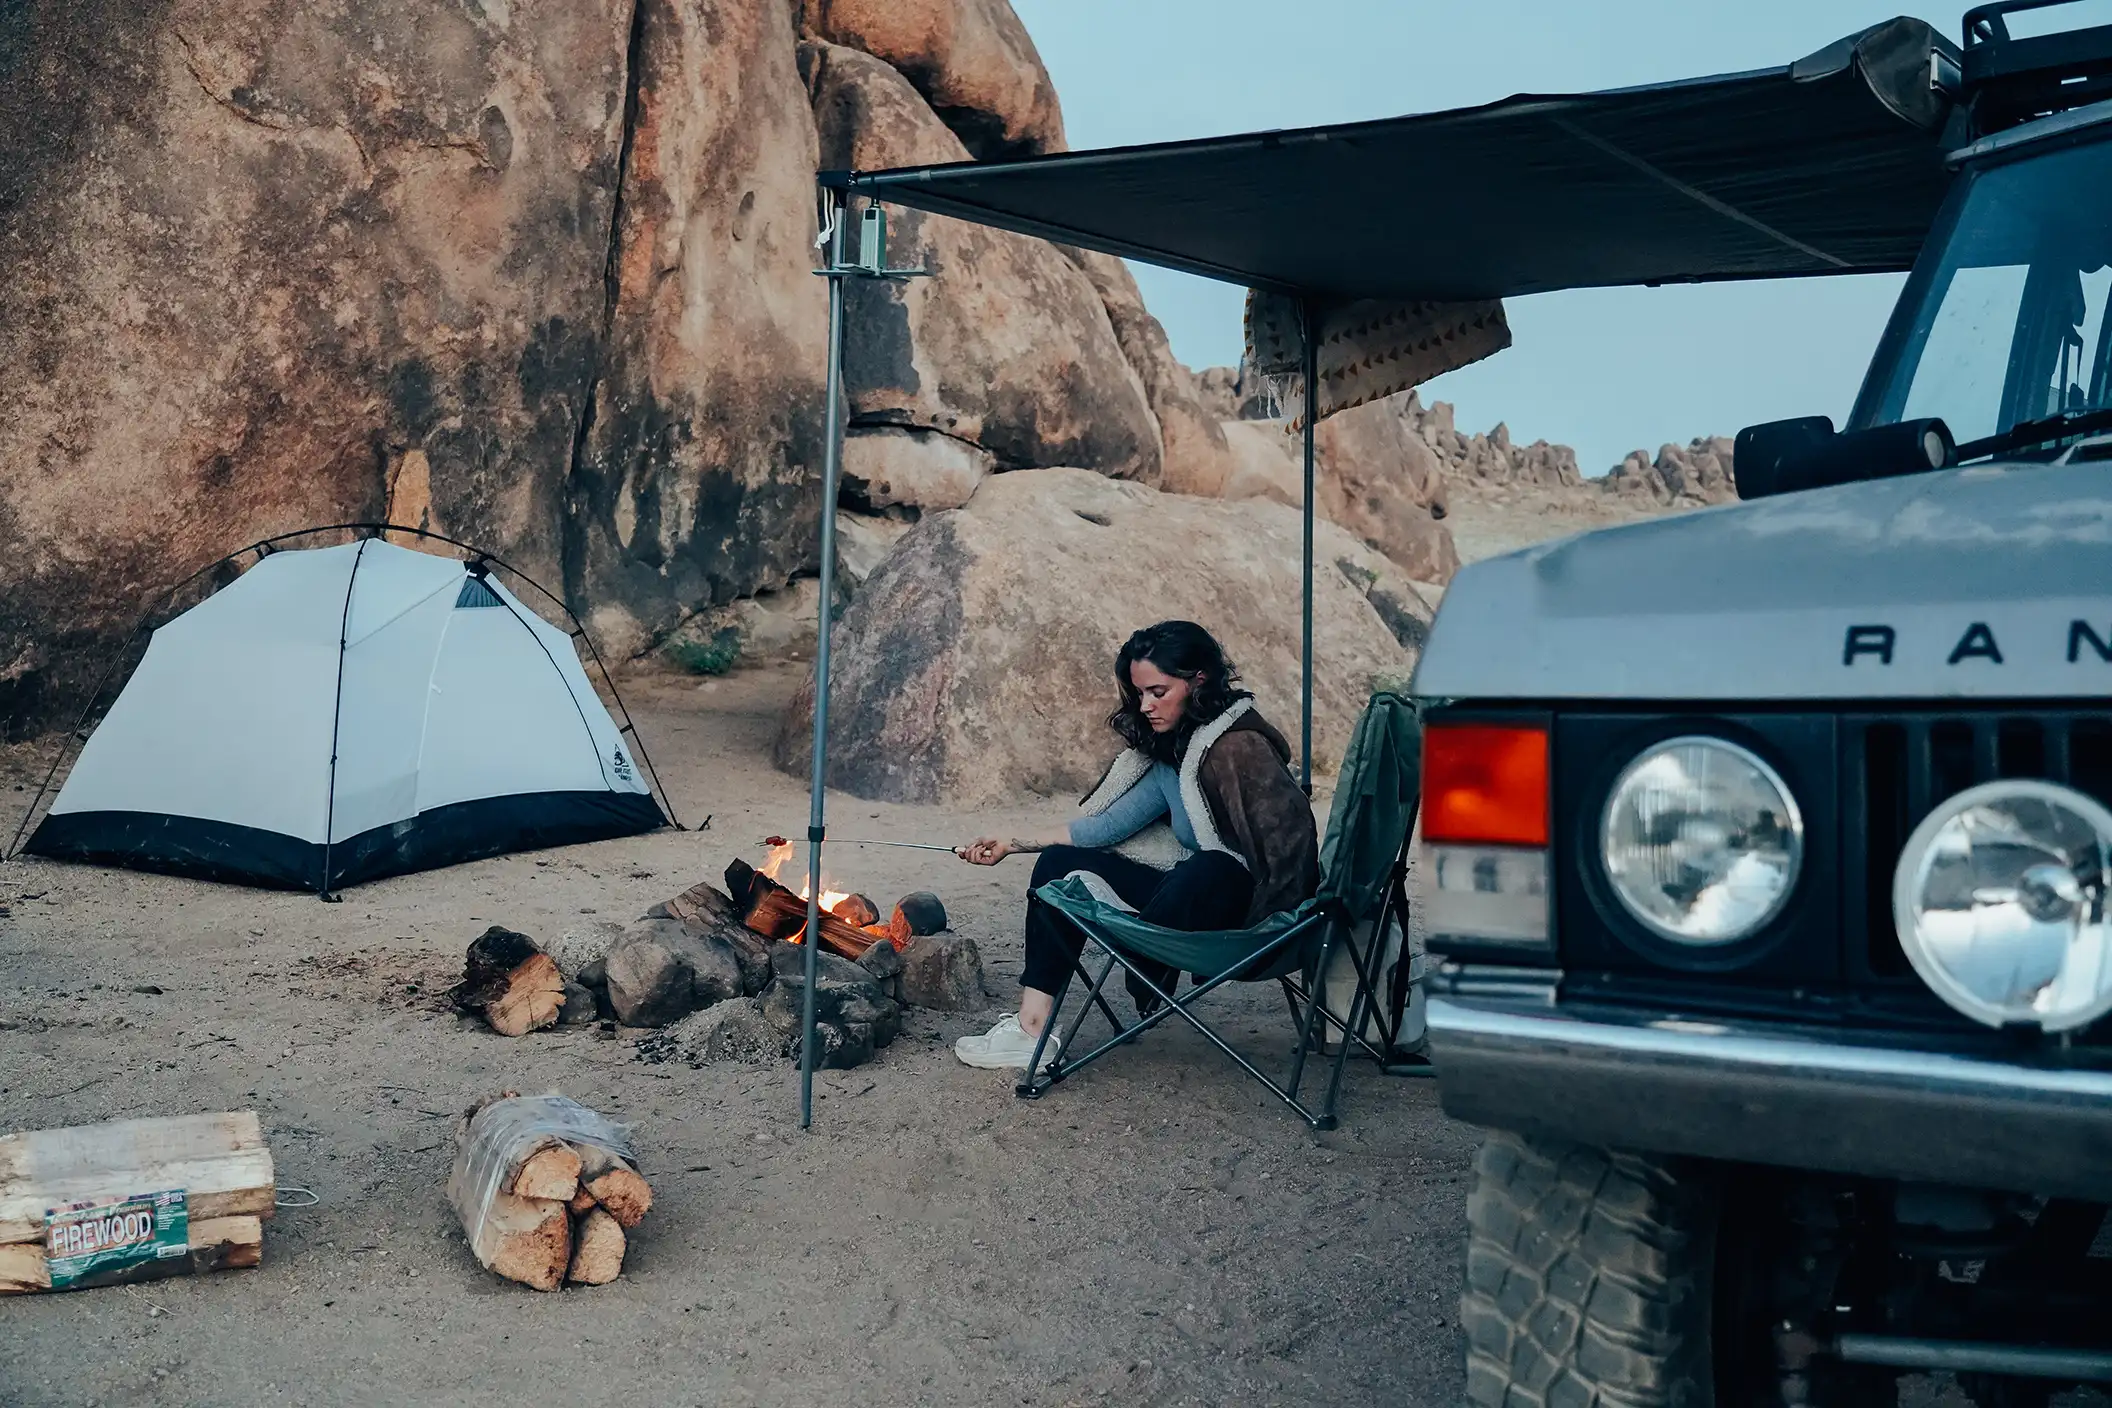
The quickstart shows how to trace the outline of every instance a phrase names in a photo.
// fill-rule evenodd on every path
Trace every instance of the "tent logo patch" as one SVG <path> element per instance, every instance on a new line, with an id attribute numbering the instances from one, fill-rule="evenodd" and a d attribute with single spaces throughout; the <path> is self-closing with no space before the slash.
<path id="1" fill-rule="evenodd" d="M 620 780 L 627 783 L 633 781 L 633 771 L 622 749 L 618 746 L 612 750 L 611 764 L 616 777 Z"/>

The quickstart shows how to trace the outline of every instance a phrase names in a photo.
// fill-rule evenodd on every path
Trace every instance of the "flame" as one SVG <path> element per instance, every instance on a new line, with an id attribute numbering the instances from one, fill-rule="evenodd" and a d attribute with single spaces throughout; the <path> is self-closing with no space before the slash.
<path id="1" fill-rule="evenodd" d="M 793 855 L 794 847 L 788 843 L 771 849 L 759 871 L 769 879 L 778 880 L 781 871 Z M 825 882 L 821 895 L 820 908 L 834 914 L 840 905 L 851 898 L 850 893 L 828 889 Z M 803 879 L 795 892 L 801 900 L 808 898 L 811 892 L 808 882 Z M 791 941 L 798 942 L 803 939 L 803 933 Z"/>

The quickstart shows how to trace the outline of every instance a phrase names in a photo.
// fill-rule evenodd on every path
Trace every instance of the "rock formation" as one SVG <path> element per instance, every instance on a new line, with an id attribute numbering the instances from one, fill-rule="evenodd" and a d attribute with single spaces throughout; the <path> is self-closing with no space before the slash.
<path id="1" fill-rule="evenodd" d="M 1063 151 L 1066 147 L 1057 95 L 1033 43 L 1007 0 L 803 0 L 803 29 L 816 37 L 875 56 L 905 76 L 971 155 L 982 161 Z"/>
<path id="2" fill-rule="evenodd" d="M 96 4 L 33 4 L 9 23 L 10 81 L 0 89 L 0 400 L 0 722 L 19 736 L 75 708 L 112 644 L 174 580 L 269 533 L 388 515 L 487 545 L 580 604 L 609 645 L 631 651 L 697 604 L 781 583 L 812 559 L 825 297 L 811 268 L 813 124 L 796 71 L 796 36 L 786 7 L 721 0 L 583 0 L 578 5 L 306 6 L 279 0 L 190 0 L 144 8 Z"/>
<path id="3" fill-rule="evenodd" d="M 913 211 L 890 211 L 889 256 L 893 265 L 931 269 L 935 277 L 903 281 L 855 281 L 846 292 L 845 378 L 853 438 L 914 427 L 923 438 L 899 441 L 884 452 L 891 459 L 960 452 L 933 444 L 940 435 L 981 451 L 998 470 L 1073 465 L 1154 484 L 1161 473 L 1160 435 L 1142 384 L 1122 351 L 1096 288 L 1077 266 L 1047 242 Z M 969 152 L 899 71 L 861 51 L 811 41 L 801 51 L 819 128 L 822 167 L 863 169 L 969 160 Z"/>
<path id="4" fill-rule="evenodd" d="M 1601 481 L 1607 492 L 1661 504 L 1681 506 L 1729 502 L 1737 497 L 1732 469 L 1734 441 L 1727 437 L 1695 438 L 1685 447 L 1669 444 L 1661 447 L 1654 461 L 1642 450 L 1633 451 Z"/>
<path id="5" fill-rule="evenodd" d="M 1386 556 L 1415 581 L 1446 583 L 1461 563 L 1445 525 L 1446 478 L 1439 454 L 1403 411 L 1412 394 L 1344 410 L 1320 422 L 1315 435 L 1316 506 L 1319 514 Z M 1214 483 L 1169 481 L 1166 487 L 1232 499 L 1259 497 L 1297 507 L 1303 499 L 1302 439 L 1290 434 L 1261 387 L 1229 368 L 1212 368 L 1189 379 L 1203 417 L 1214 419 L 1229 448 L 1228 467 Z"/>
<path id="6" fill-rule="evenodd" d="M 861 796 L 912 802 L 988 802 L 1025 793 L 1077 795 L 1088 789 L 1117 745 L 1103 721 L 1113 701 L 1110 665 L 1128 632 L 1162 618 L 1193 618 L 1219 634 L 1266 713 L 1290 735 L 1298 731 L 1301 517 L 1280 505 L 1257 500 L 1230 503 L 1159 492 L 1071 468 L 994 475 L 962 509 L 925 516 L 866 583 L 836 629 L 829 783 Z M 1425 633 L 1429 610 L 1395 567 L 1338 528 L 1322 523 L 1317 533 L 1315 759 L 1337 760 L 1374 680 L 1405 678 Z M 811 735 L 811 685 L 784 720 L 776 754 L 780 767 L 803 773 Z"/>
<path id="7" fill-rule="evenodd" d="M 23 736 L 71 715 L 120 641 L 167 586 L 243 544 L 314 525 L 389 519 L 476 542 L 566 598 L 615 661 L 660 647 L 795 639 L 811 599 L 823 437 L 826 286 L 814 276 L 815 171 L 1062 151 L 1062 113 L 1047 74 L 1008 0 L 602 0 L 315 6 L 284 0 L 177 0 L 149 7 L 31 0 L 0 23 L 0 402 L 0 739 Z M 1018 498 L 993 492 L 1010 472 L 1064 467 L 1201 497 L 1162 512 L 1243 556 L 1203 498 L 1299 500 L 1293 442 L 1258 420 L 1264 398 L 1229 372 L 1187 373 L 1120 261 L 945 219 L 894 211 L 891 263 L 926 266 L 936 278 L 850 286 L 843 552 L 847 588 L 872 577 L 907 523 L 961 511 L 969 528 Z M 1518 458 L 1484 436 L 1453 444 L 1411 400 L 1347 413 L 1323 426 L 1320 511 L 1413 577 L 1443 580 L 1456 559 L 1442 522 L 1445 487 Z M 1727 484 L 1728 453 L 1697 441 L 1608 480 L 1636 502 L 1688 503 Z"/>
<path id="8" fill-rule="evenodd" d="M 1662 447 L 1655 460 L 1639 449 L 1600 479 L 1584 479 L 1572 447 L 1541 441 L 1517 446 L 1502 423 L 1483 435 L 1459 432 L 1450 403 L 1424 404 L 1414 391 L 1339 414 L 1322 423 L 1315 441 L 1321 512 L 1394 558 L 1420 580 L 1445 581 L 1458 562 L 1448 536 L 1434 534 L 1413 507 L 1427 508 L 1429 519 L 1443 520 L 1451 492 L 1501 498 L 1513 492 L 1618 498 L 1670 510 L 1735 499 L 1731 440 L 1721 437 Z M 1195 387 L 1207 413 L 1220 419 L 1241 466 L 1224 491 L 1229 497 L 1256 494 L 1296 504 L 1300 481 L 1296 438 L 1273 435 L 1266 440 L 1243 427 L 1282 428 L 1265 388 L 1237 369 L 1219 367 L 1195 373 Z"/>

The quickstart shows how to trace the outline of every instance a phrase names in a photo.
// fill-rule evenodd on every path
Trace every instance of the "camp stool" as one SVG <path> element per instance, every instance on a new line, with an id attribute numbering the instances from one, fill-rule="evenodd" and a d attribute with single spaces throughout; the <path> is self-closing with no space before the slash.
<path id="1" fill-rule="evenodd" d="M 1168 1018 L 1179 1016 L 1316 1130 L 1336 1128 L 1339 1090 L 1349 1055 L 1358 1050 L 1398 1074 L 1428 1073 L 1419 1050 L 1401 1049 L 1401 1016 L 1415 973 L 1407 952 L 1395 952 L 1387 1002 L 1378 996 L 1395 930 L 1407 944 L 1406 854 L 1414 823 L 1420 783 L 1420 725 L 1411 704 L 1397 694 L 1374 695 L 1360 719 L 1344 760 L 1322 850 L 1323 879 L 1315 898 L 1244 930 L 1181 931 L 1150 924 L 1125 908 L 1101 901 L 1079 875 L 1063 877 L 1035 890 L 1035 898 L 1077 927 L 1104 956 L 1097 974 L 1088 973 L 1082 952 L 1074 970 L 1087 986 L 1055 1057 L 1043 1070 L 1042 1057 L 1068 994 L 1059 994 L 1016 1093 L 1032 1099 Z M 1195 1011 L 1200 1001 L 1229 982 L 1278 981 L 1298 1035 L 1287 1079 L 1280 1085 L 1242 1055 Z M 1106 1000 L 1105 986 L 1118 965 L 1156 995 L 1159 1004 L 1150 1014 L 1126 1023 Z M 1308 1058 L 1318 1044 L 1334 1050 L 1324 1102 L 1317 1112 L 1299 1098 Z M 1079 1031 L 1095 1006 L 1105 1015 L 1116 1034 L 1083 1055 L 1071 1056 Z M 1196 985 L 1179 997 L 1139 969 L 1140 959 L 1176 969 L 1196 978 Z M 1346 962 L 1350 994 L 1347 1012 L 1337 1011 L 1324 993 L 1340 987 Z"/>

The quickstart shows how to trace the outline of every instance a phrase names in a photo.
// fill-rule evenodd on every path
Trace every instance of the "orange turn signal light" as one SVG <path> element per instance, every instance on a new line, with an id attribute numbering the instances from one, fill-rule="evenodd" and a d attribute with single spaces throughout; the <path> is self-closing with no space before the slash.
<path id="1" fill-rule="evenodd" d="M 1548 733 L 1540 727 L 1432 723 L 1425 730 L 1423 770 L 1423 830 L 1427 842 L 1546 847 L 1549 837 Z"/>

